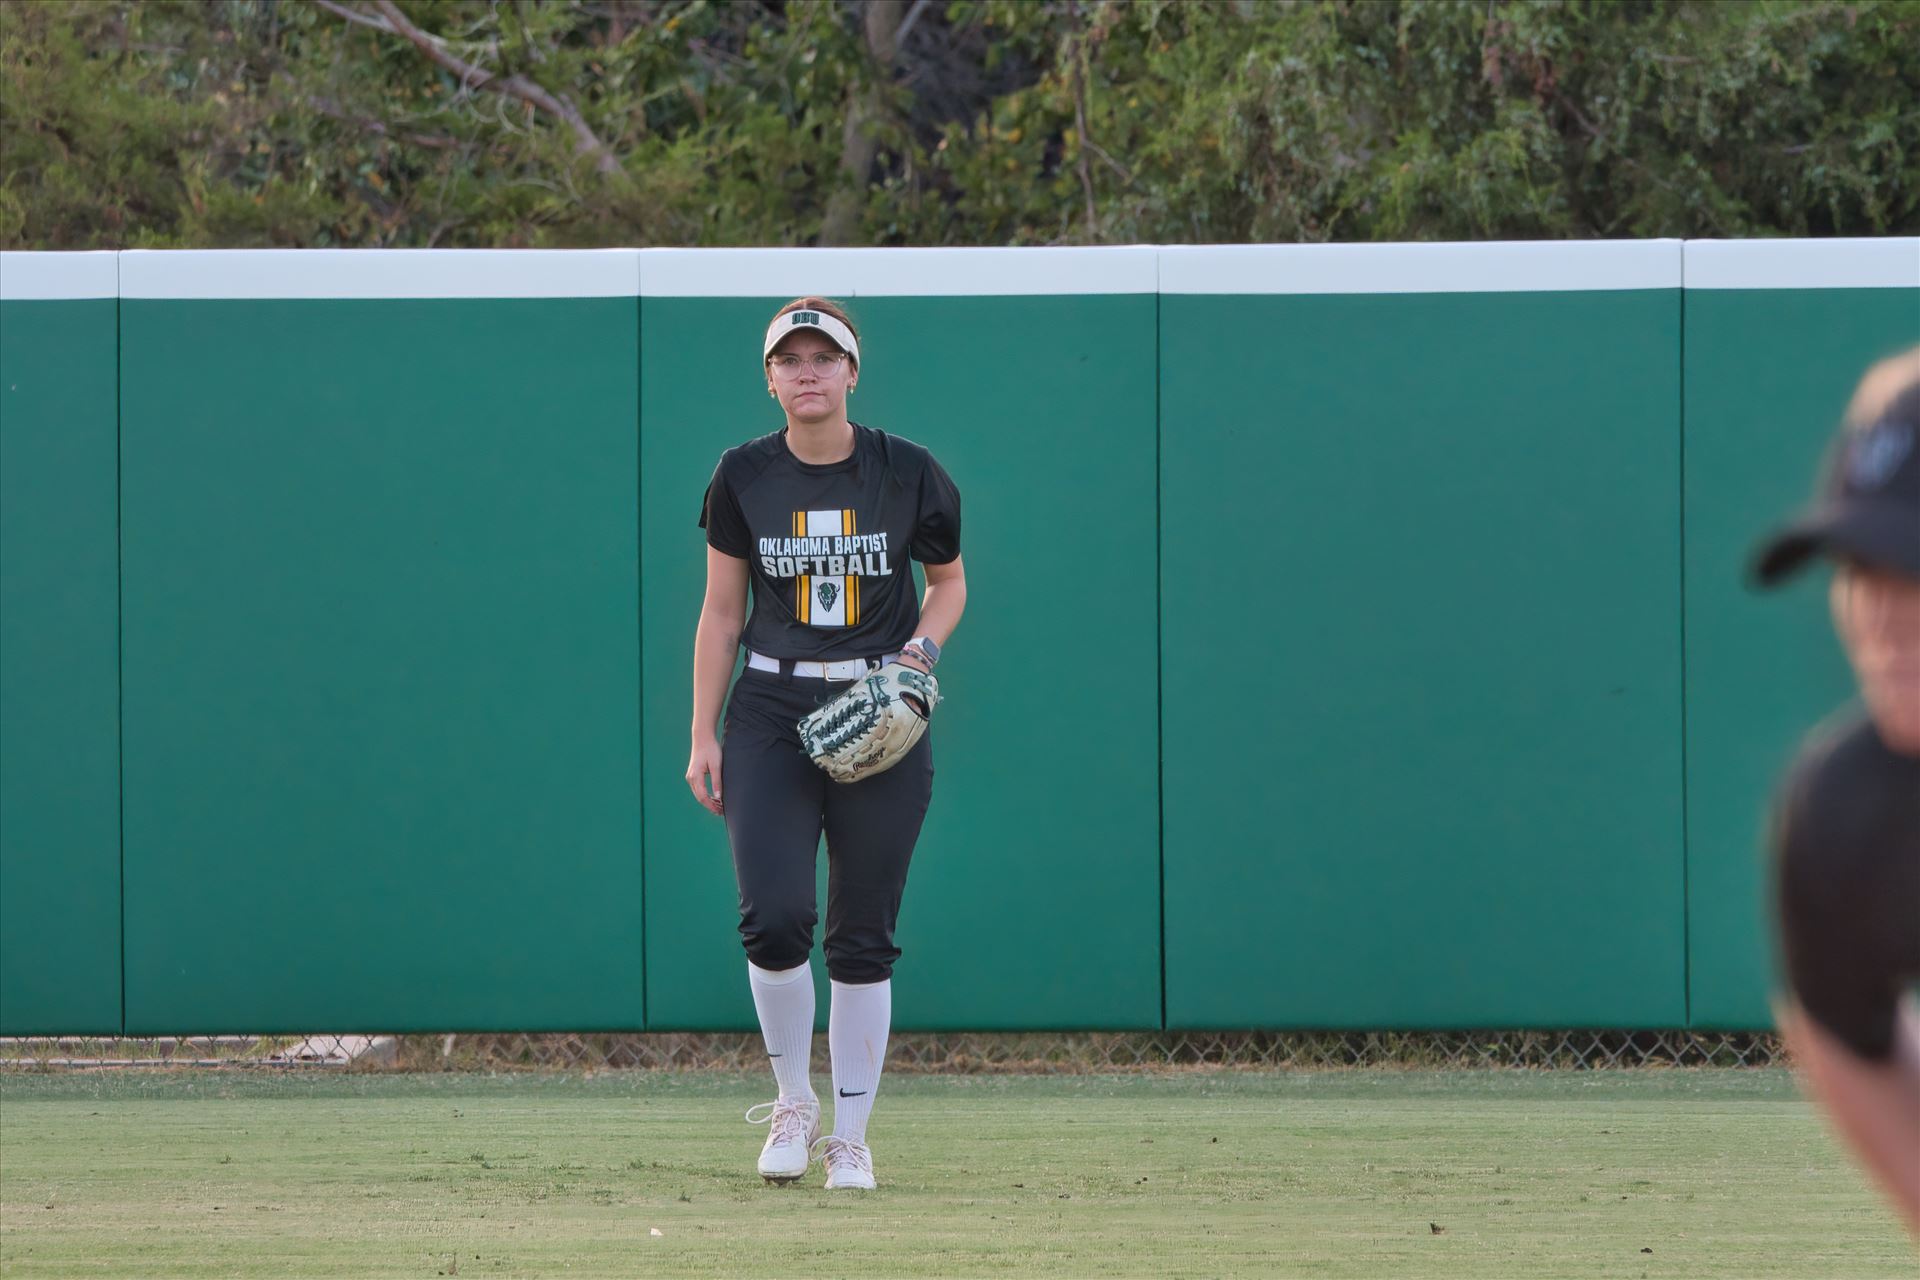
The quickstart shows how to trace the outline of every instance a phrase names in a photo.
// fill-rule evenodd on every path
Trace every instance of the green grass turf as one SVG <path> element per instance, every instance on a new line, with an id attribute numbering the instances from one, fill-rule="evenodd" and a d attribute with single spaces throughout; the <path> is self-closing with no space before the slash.
<path id="1" fill-rule="evenodd" d="M 0 1271 L 9 1276 L 440 1276 L 617 1275 L 858 1276 L 1775 1277 L 1915 1276 L 1916 1253 L 1782 1071 L 1598 1073 L 1359 1072 L 1043 1078 L 891 1077 L 884 1084 L 872 1131 L 880 1191 L 825 1194 L 818 1169 L 798 1188 L 767 1188 L 752 1172 L 760 1136 L 739 1114 L 768 1093 L 762 1081 L 734 1076 L 110 1074 L 0 1077 Z"/>

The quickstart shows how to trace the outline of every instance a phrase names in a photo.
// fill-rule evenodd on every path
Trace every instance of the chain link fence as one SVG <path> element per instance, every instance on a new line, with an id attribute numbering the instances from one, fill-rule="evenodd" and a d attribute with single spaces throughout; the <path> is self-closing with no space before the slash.
<path id="1" fill-rule="evenodd" d="M 1603 1069 L 1669 1067 L 1763 1067 L 1786 1064 L 1778 1038 L 1771 1034 L 1580 1030 L 1576 1031 L 1396 1032 L 941 1033 L 896 1035 L 890 1043 L 887 1068 L 894 1072 L 972 1074 L 1068 1074 L 1167 1072 L 1187 1070 L 1464 1069 Z M 415 1071 L 758 1071 L 766 1064 L 760 1037 L 751 1033 L 549 1034 L 488 1034 L 464 1035 L 350 1035 L 121 1038 L 63 1037 L 0 1040 L 0 1070 L 38 1071 L 128 1068 L 223 1068 Z M 815 1040 L 815 1067 L 826 1071 L 825 1036 Z"/>

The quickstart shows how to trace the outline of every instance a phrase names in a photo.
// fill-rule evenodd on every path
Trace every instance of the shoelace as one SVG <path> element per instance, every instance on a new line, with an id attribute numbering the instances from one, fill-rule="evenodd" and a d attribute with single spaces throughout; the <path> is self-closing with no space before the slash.
<path id="1" fill-rule="evenodd" d="M 748 1109 L 744 1116 L 749 1124 L 771 1124 L 771 1139 L 775 1145 L 784 1145 L 789 1142 L 806 1142 L 808 1130 L 808 1102 L 798 1099 L 781 1099 L 774 1102 L 758 1104 Z"/>
<path id="2" fill-rule="evenodd" d="M 871 1151 L 867 1145 L 829 1134 L 817 1139 L 810 1150 L 810 1158 L 822 1158 L 829 1169 L 840 1163 L 849 1163 L 864 1173 L 872 1175 Z"/>

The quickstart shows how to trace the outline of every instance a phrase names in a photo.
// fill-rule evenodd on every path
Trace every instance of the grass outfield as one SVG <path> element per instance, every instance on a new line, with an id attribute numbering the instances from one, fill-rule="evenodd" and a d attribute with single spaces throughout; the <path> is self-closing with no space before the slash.
<path id="1" fill-rule="evenodd" d="M 1915 1252 L 1781 1071 L 1661 1071 L 1585 1073 L 1346 1072 L 1095 1077 L 893 1077 L 885 1081 L 872 1130 L 880 1191 L 826 1194 L 818 1168 L 797 1188 L 767 1188 L 751 1171 L 760 1136 L 739 1114 L 768 1093 L 762 1081 L 735 1076 L 109 1074 L 0 1077 L 0 1271 L 9 1276 L 882 1276 L 1763 1277 L 1914 1276 Z"/>

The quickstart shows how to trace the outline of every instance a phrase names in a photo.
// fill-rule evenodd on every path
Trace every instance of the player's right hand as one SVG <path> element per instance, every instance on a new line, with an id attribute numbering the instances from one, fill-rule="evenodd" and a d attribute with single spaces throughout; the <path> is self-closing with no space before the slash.
<path id="1" fill-rule="evenodd" d="M 722 798 L 722 749 L 716 738 L 709 737 L 702 741 L 695 741 L 685 778 L 696 801 L 716 816 L 724 816 L 724 806 Z"/>

